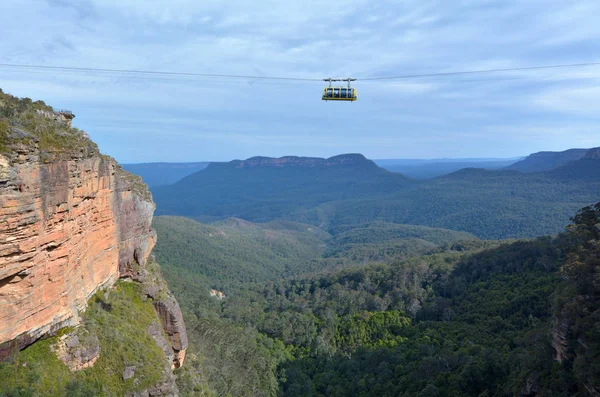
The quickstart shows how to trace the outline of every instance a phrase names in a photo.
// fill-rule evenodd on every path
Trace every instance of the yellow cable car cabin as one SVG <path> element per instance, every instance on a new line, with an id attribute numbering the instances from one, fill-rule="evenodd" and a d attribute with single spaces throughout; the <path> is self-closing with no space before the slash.
<path id="1" fill-rule="evenodd" d="M 358 99 L 357 92 L 355 88 L 340 87 L 326 87 L 323 92 L 322 99 L 327 101 L 331 100 L 336 101 L 355 101 Z"/>
<path id="2" fill-rule="evenodd" d="M 329 86 L 324 89 L 322 97 L 322 100 L 329 101 L 329 100 L 336 101 L 356 101 L 358 97 L 356 89 L 351 87 L 350 82 L 356 80 L 351 78 L 345 79 L 333 79 L 329 78 L 323 80 L 329 82 Z M 333 87 L 332 84 L 333 81 L 348 81 L 348 87 L 336 86 L 338 87 Z"/>

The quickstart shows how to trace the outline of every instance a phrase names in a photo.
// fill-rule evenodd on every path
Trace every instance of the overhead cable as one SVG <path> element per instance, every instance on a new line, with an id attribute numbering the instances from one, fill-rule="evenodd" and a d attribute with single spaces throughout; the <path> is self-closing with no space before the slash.
<path id="1" fill-rule="evenodd" d="M 89 67 L 55 66 L 24 64 L 16 64 L 0 63 L 0 67 L 22 69 L 64 72 L 118 73 L 129 75 L 151 75 L 214 78 L 239 79 L 291 81 L 322 82 L 322 78 L 286 77 L 288 76 L 267 76 L 205 73 L 166 71 L 128 69 L 93 68 Z M 542 70 L 547 69 L 570 68 L 596 66 L 600 66 L 600 62 L 590 62 L 588 63 L 558 64 L 535 66 L 489 69 L 458 71 L 417 74 L 410 74 L 390 76 L 358 78 L 357 81 L 368 81 L 391 80 L 410 79 L 430 77 L 436 77 L 455 76 L 477 74 L 485 74 L 509 72 Z"/>

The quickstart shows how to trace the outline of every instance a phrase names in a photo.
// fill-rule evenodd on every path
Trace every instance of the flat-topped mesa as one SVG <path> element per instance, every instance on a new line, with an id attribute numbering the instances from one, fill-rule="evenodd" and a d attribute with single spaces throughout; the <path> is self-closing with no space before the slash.
<path id="1" fill-rule="evenodd" d="M 78 324 L 80 312 L 85 309 L 89 298 L 99 289 L 111 286 L 120 277 L 130 276 L 134 265 L 144 266 L 156 240 L 156 234 L 151 225 L 155 206 L 147 188 L 138 177 L 123 171 L 114 159 L 100 154 L 97 147 L 84 132 L 71 128 L 64 121 L 47 117 L 54 111 L 41 102 L 15 98 L 0 91 L 0 210 L 0 359 L 63 327 Z"/>
<path id="2" fill-rule="evenodd" d="M 221 166 L 231 166 L 235 168 L 273 168 L 296 167 L 310 168 L 319 167 L 327 167 L 345 165 L 365 165 L 369 166 L 375 164 L 367 159 L 361 154 L 343 154 L 325 159 L 325 158 L 286 156 L 278 158 L 262 157 L 253 157 L 246 160 L 236 160 L 226 163 L 212 163 L 208 167 Z"/>

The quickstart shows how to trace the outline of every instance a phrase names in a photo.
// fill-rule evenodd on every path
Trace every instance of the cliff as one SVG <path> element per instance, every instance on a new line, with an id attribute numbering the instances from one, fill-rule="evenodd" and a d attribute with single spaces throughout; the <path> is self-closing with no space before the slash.
<path id="1" fill-rule="evenodd" d="M 122 170 L 115 160 L 103 155 L 85 133 L 70 126 L 73 115 L 69 112 L 56 112 L 44 103 L 15 98 L 0 91 L 0 358 L 4 358 L 44 336 L 51 335 L 61 328 L 78 325 L 89 300 L 98 290 L 110 287 L 120 278 L 130 278 L 144 268 L 157 236 L 151 226 L 155 206 L 147 188 L 139 178 Z M 179 307 L 167 290 L 156 299 L 155 307 L 163 307 L 160 298 L 168 303 L 169 316 L 165 316 L 162 309 L 157 309 L 174 351 L 174 366 L 181 365 L 187 341 Z M 173 337 L 172 327 L 177 329 L 177 338 Z M 147 281 L 137 278 L 140 283 Z"/>

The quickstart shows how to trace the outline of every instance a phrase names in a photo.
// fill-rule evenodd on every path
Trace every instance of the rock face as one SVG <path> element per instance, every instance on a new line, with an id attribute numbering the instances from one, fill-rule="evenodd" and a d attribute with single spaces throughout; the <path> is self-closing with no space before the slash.
<path id="1" fill-rule="evenodd" d="M 86 158 L 74 158 L 43 165 L 33 152 L 10 162 L 5 156 L 0 156 L 0 175 L 11 175 L 0 182 L 0 297 L 0 343 L 16 339 L 19 348 L 47 333 L 63 326 L 77 324 L 77 313 L 85 307 L 88 299 L 99 288 L 112 284 L 135 261 L 144 263 L 155 242 L 155 233 L 150 227 L 155 204 L 134 193 L 133 178 L 128 179 L 113 160 L 97 155 Z"/>
<path id="2" fill-rule="evenodd" d="M 0 119 L 0 359 L 65 326 L 78 324 L 80 312 L 85 309 L 89 298 L 99 289 L 113 285 L 119 277 L 131 277 L 145 265 L 156 240 L 156 234 L 151 225 L 155 206 L 148 190 L 140 178 L 122 170 L 115 160 L 100 154 L 96 146 L 85 133 L 70 127 L 71 117 L 64 112 L 55 112 L 43 103 L 17 99 L 0 92 L 0 113 L 13 116 Z M 171 340 L 178 365 L 182 365 L 187 341 L 183 320 L 176 301 L 168 293 L 156 298 L 155 307 Z M 74 366 L 87 365 L 89 353 Z M 72 346 L 65 345 L 65 357 Z"/>
<path id="3" fill-rule="evenodd" d="M 71 111 L 67 110 L 50 111 L 46 110 L 40 110 L 42 109 L 36 111 L 36 113 L 41 115 L 45 118 L 64 123 L 71 127 L 73 118 L 75 118 L 75 116 Z"/>
<path id="4" fill-rule="evenodd" d="M 154 301 L 154 306 L 162 323 L 164 329 L 171 343 L 172 348 L 175 353 L 172 368 L 180 368 L 183 364 L 186 350 L 188 345 L 187 334 L 186 332 L 182 314 L 175 299 L 170 296 L 163 300 Z"/>
<path id="5" fill-rule="evenodd" d="M 164 381 L 147 390 L 137 393 L 133 393 L 130 397 L 145 396 L 178 396 L 178 388 L 176 384 L 175 377 L 172 372 L 174 359 L 176 355 L 170 342 L 165 339 L 165 333 L 162 325 L 155 322 L 147 329 L 148 333 L 152 336 L 156 343 L 163 351 L 168 361 L 171 365 L 166 368 L 165 372 L 168 376 Z M 180 363 L 184 363 L 182 359 Z"/>
<path id="6" fill-rule="evenodd" d="M 144 287 L 143 292 L 151 299 L 161 324 L 163 332 L 168 339 L 171 354 L 167 354 L 172 369 L 178 368 L 182 366 L 185 358 L 185 353 L 188 346 L 187 334 L 182 314 L 178 302 L 171 294 L 160 272 L 160 269 L 152 257 L 147 267 L 135 266 L 132 267 L 131 279 L 140 282 Z M 162 343 L 158 341 L 155 332 L 150 332 L 163 350 Z"/>
<path id="7" fill-rule="evenodd" d="M 100 348 L 98 338 L 93 335 L 87 335 L 86 339 L 82 341 L 77 334 L 67 334 L 60 337 L 57 343 L 53 347 L 54 352 L 60 360 L 68 366 L 71 371 L 78 371 L 87 368 L 92 367 L 100 356 Z"/>

